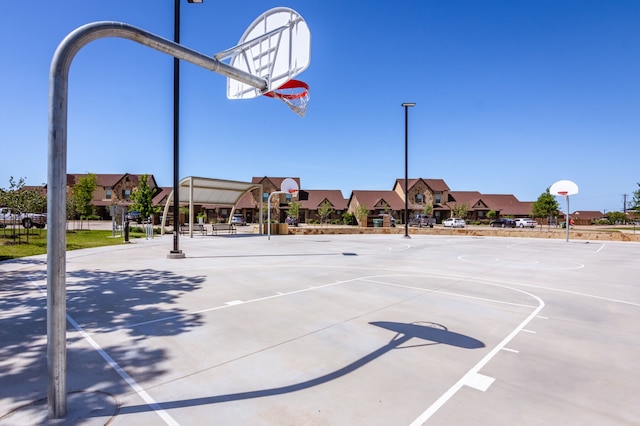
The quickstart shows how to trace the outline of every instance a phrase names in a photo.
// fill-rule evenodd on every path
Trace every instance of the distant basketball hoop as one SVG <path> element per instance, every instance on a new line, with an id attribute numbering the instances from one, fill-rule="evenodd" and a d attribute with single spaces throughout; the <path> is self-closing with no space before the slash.
<path id="1" fill-rule="evenodd" d="M 285 178 L 287 179 L 284 179 L 281 185 L 281 191 L 288 194 L 293 195 L 297 194 L 299 192 L 299 188 L 297 183 L 295 180 L 290 178 Z"/>
<path id="2" fill-rule="evenodd" d="M 572 195 L 578 194 L 578 188 L 577 184 L 572 181 L 568 180 L 561 180 L 554 183 L 549 189 L 549 191 L 552 195 L 561 196 L 565 198 L 567 206 L 566 211 L 565 221 L 566 233 L 566 241 L 569 242 L 569 227 L 570 215 L 569 200 L 569 196 Z"/>
<path id="3" fill-rule="evenodd" d="M 549 190 L 552 195 L 564 196 L 565 197 L 570 195 L 574 195 L 578 193 L 578 188 L 577 184 L 571 181 L 567 180 L 561 180 L 556 182 L 551 186 Z"/>
<path id="4" fill-rule="evenodd" d="M 289 80 L 277 89 L 264 93 L 264 96 L 278 99 L 282 101 L 292 110 L 301 117 L 305 117 L 307 104 L 309 100 L 309 86 L 304 82 L 297 80 Z"/>

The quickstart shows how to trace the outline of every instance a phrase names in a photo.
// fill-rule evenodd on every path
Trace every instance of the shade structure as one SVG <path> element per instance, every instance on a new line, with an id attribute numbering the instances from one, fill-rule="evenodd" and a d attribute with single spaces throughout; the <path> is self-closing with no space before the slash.
<path id="1" fill-rule="evenodd" d="M 178 199 L 180 204 L 188 204 L 190 217 L 189 220 L 189 234 L 193 237 L 193 204 L 206 204 L 225 205 L 232 206 L 234 210 L 237 203 L 244 194 L 254 189 L 258 188 L 262 191 L 262 184 L 257 184 L 249 182 L 234 181 L 192 176 L 181 179 L 179 183 L 179 190 Z M 166 218 L 170 206 L 174 196 L 173 190 L 166 201 L 164 209 L 163 218 Z M 260 197 L 260 213 L 263 209 L 262 200 Z M 262 214 L 260 214 L 260 221 L 262 221 Z"/>

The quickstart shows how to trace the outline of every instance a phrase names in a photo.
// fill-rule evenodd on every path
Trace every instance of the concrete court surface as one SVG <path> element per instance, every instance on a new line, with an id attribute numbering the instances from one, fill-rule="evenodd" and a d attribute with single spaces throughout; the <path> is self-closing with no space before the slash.
<path id="1" fill-rule="evenodd" d="M 275 236 L 233 235 L 179 238 L 187 258 L 167 260 L 173 237 L 135 240 L 129 245 L 67 252 L 68 372 L 68 413 L 64 420 L 47 421 L 46 313 L 46 260 L 43 256 L 0 263 L 0 424 L 219 425 L 635 425 L 640 424 L 640 244 L 531 239 L 446 236 L 349 235 Z"/>

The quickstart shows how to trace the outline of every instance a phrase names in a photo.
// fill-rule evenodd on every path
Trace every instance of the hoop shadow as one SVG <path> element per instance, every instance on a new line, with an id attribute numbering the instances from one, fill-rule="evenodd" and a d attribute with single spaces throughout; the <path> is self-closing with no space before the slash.
<path id="1" fill-rule="evenodd" d="M 380 321 L 368 323 L 397 333 L 387 344 L 355 361 L 337 370 L 322 376 L 298 383 L 279 387 L 221 395 L 165 402 L 159 403 L 163 408 L 170 409 L 212 404 L 272 396 L 294 392 L 306 389 L 326 383 L 344 376 L 371 362 L 392 350 L 439 344 L 445 344 L 466 349 L 475 349 L 485 347 L 484 343 L 474 338 L 450 331 L 444 326 L 439 324 L 428 322 L 404 323 Z M 136 406 L 122 407 L 120 414 L 135 413 L 149 411 L 150 407 L 146 405 L 138 405 Z M 429 342 L 421 344 L 399 348 L 403 344 L 414 338 Z"/>

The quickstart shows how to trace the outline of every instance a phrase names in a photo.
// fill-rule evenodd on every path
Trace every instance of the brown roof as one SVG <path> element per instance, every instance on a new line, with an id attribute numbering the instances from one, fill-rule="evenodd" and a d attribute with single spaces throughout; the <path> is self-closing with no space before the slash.
<path id="1" fill-rule="evenodd" d="M 486 204 L 482 199 L 482 193 L 475 191 L 453 191 L 449 193 L 449 198 L 445 204 L 454 205 L 466 205 L 469 210 L 473 210 L 477 208 L 483 209 L 487 209 Z"/>
<path id="2" fill-rule="evenodd" d="M 304 200 L 300 201 L 303 209 L 316 210 L 326 200 L 328 200 L 334 210 L 346 210 L 348 206 L 348 202 L 344 197 L 341 190 L 305 190 L 308 194 L 308 200 Z"/>
<path id="3" fill-rule="evenodd" d="M 349 201 L 349 205 L 355 197 L 359 205 L 366 205 L 371 210 L 378 208 L 380 208 L 382 202 L 386 202 L 392 210 L 404 210 L 404 202 L 395 191 L 362 190 L 354 190 Z"/>
<path id="4" fill-rule="evenodd" d="M 414 178 L 408 179 L 408 185 L 411 189 L 417 182 L 422 181 L 434 192 L 442 192 L 449 191 L 450 189 L 443 179 L 436 179 Z M 399 185 L 403 192 L 404 190 L 404 178 L 396 179 L 394 186 L 394 188 Z"/>
<path id="5" fill-rule="evenodd" d="M 262 177 L 252 177 L 252 181 L 250 181 L 254 184 L 258 184 L 262 183 L 266 180 L 267 180 L 273 184 L 276 188 L 280 188 L 283 180 L 288 179 L 285 177 L 269 177 L 266 176 Z M 300 188 L 300 178 L 298 177 L 293 177 L 295 178 L 290 178 L 292 179 L 298 184 L 298 188 Z"/>
<path id="6" fill-rule="evenodd" d="M 125 173 L 123 174 L 96 174 L 96 185 L 102 187 L 113 187 L 124 178 L 128 176 L 133 183 L 137 184 L 142 174 L 135 174 Z M 88 172 L 83 174 L 67 174 L 67 186 L 74 186 L 78 181 L 82 177 L 88 176 Z M 150 187 L 155 188 L 157 184 L 153 175 L 154 174 L 147 174 L 147 181 Z"/>
<path id="7" fill-rule="evenodd" d="M 159 205 L 164 205 L 166 202 L 169 196 L 173 190 L 173 187 L 159 187 L 159 192 L 153 197 L 152 204 L 156 206 Z"/>
<path id="8" fill-rule="evenodd" d="M 575 211 L 570 215 L 576 218 L 591 220 L 596 220 L 600 219 L 604 217 L 603 213 L 599 211 Z"/>
<path id="9" fill-rule="evenodd" d="M 521 202 L 513 194 L 482 194 L 482 200 L 486 203 L 488 208 L 497 212 L 502 216 L 506 215 L 525 216 L 530 215 L 532 203 L 530 202 Z"/>

